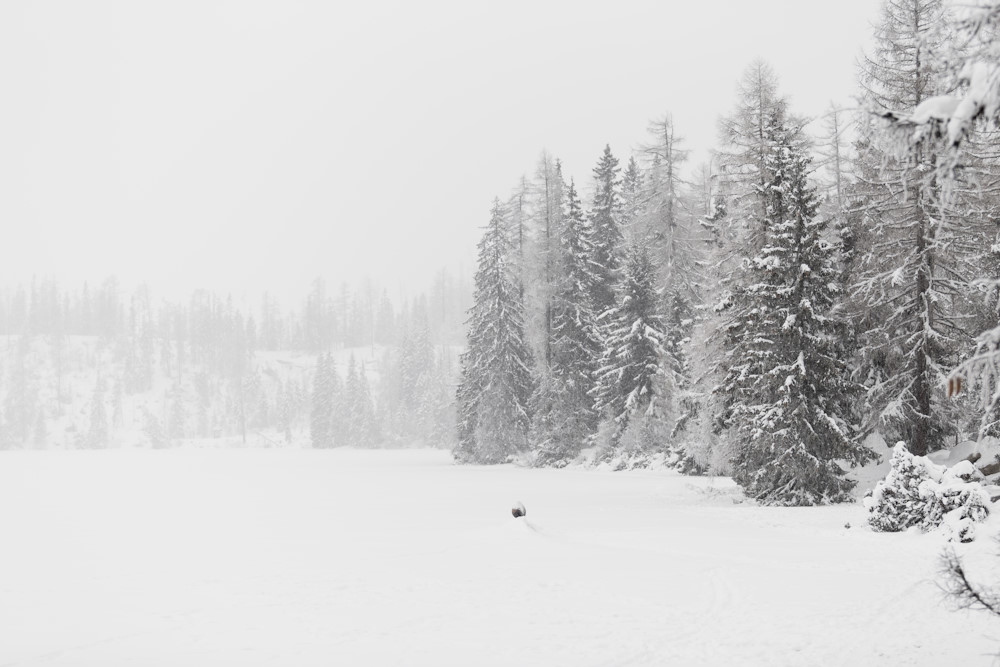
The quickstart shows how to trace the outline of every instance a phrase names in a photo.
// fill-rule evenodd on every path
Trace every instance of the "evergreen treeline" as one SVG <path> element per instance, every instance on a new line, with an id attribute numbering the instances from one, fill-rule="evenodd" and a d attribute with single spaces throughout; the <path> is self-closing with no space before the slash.
<path id="1" fill-rule="evenodd" d="M 145 286 L 126 295 L 113 277 L 96 289 L 65 290 L 49 280 L 0 292 L 0 332 L 5 338 L 0 357 L 0 447 L 70 446 L 92 448 L 135 445 L 143 439 L 155 447 L 165 447 L 183 439 L 234 438 L 274 443 L 291 442 L 297 432 L 308 432 L 313 446 L 449 445 L 454 440 L 453 389 L 462 313 L 469 303 L 468 285 L 442 271 L 430 293 L 396 304 L 372 285 L 330 293 L 321 279 L 316 281 L 298 309 L 282 310 L 275 299 L 264 294 L 258 312 L 242 312 L 231 300 L 200 290 L 186 303 L 155 302 Z"/>
<path id="2" fill-rule="evenodd" d="M 997 427 L 997 304 L 982 297 L 998 283 L 996 212 L 1000 207 L 996 72 L 995 6 L 958 21 L 939 0 L 896 0 L 884 4 L 872 51 L 858 64 L 861 108 L 851 114 L 834 107 L 821 120 L 796 116 L 769 65 L 756 61 L 744 73 L 732 111 L 720 120 L 720 140 L 710 164 L 686 170 L 686 152 L 669 115 L 650 125 L 650 140 L 623 164 L 606 146 L 581 197 L 557 161 L 543 154 L 533 179 L 523 179 L 507 203 L 496 203 L 482 245 L 458 399 L 459 461 L 492 463 L 520 458 L 544 466 L 563 467 L 589 449 L 588 460 L 622 468 L 662 463 L 694 472 L 710 469 L 731 473 L 751 497 L 770 504 L 816 504 L 850 498 L 846 468 L 871 459 L 863 441 L 875 431 L 921 455 Z M 973 375 L 987 401 L 945 395 L 950 372 L 950 394 L 959 394 L 964 375 Z"/>
<path id="3" fill-rule="evenodd" d="M 143 285 L 127 294 L 113 276 L 96 288 L 67 289 L 52 280 L 33 280 L 29 286 L 0 287 L 0 336 L 97 336 L 110 340 L 139 335 L 166 342 L 184 341 L 195 348 L 216 354 L 216 348 L 231 347 L 234 342 L 249 350 L 289 350 L 317 352 L 346 347 L 396 344 L 410 318 L 421 317 L 436 340 L 460 343 L 463 336 L 462 324 L 471 289 L 466 280 L 441 270 L 427 293 L 396 304 L 385 290 L 369 280 L 359 288 L 344 284 L 332 290 L 321 277 L 313 281 L 305 298 L 298 303 L 283 306 L 277 298 L 265 292 L 258 308 L 237 307 L 231 297 L 223 297 L 203 289 L 193 293 L 188 302 L 155 302 L 150 290 Z"/>

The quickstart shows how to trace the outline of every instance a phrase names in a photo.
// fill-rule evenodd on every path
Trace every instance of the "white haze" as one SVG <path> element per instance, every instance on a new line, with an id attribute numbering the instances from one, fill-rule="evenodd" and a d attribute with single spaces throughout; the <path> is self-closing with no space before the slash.
<path id="1" fill-rule="evenodd" d="M 379 3 L 192 1 L 157 2 L 11 2 L 0 4 L 0 212 L 7 233 L 0 247 L 0 283 L 46 276 L 73 282 L 116 274 L 127 284 L 143 281 L 176 296 L 200 285 L 248 296 L 267 288 L 286 297 L 301 294 L 317 274 L 334 281 L 372 275 L 400 292 L 424 285 L 441 266 L 471 273 L 475 243 L 494 196 L 505 196 L 521 174 L 531 172 L 542 148 L 564 161 L 566 175 L 586 182 L 605 142 L 622 158 L 643 141 L 647 121 L 669 111 L 698 158 L 705 158 L 715 139 L 716 117 L 731 109 L 737 77 L 753 58 L 760 56 L 772 63 L 798 112 L 819 115 L 831 100 L 847 103 L 854 89 L 854 63 L 879 7 L 875 0 L 851 0 L 834 6 L 786 0 L 692 3 L 385 2 Z"/>

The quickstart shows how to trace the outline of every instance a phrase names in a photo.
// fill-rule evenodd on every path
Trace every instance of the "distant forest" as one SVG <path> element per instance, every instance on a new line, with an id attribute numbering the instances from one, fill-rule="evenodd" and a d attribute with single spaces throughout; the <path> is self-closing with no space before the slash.
<path id="1" fill-rule="evenodd" d="M 454 418 L 448 418 L 454 383 L 454 346 L 462 341 L 464 316 L 470 302 L 470 282 L 441 270 L 429 291 L 395 303 L 375 282 L 332 288 L 317 278 L 297 305 L 285 307 L 265 292 L 256 309 L 240 309 L 231 298 L 200 289 L 184 302 L 159 299 L 144 285 L 126 293 L 113 276 L 97 286 L 67 288 L 47 279 L 0 290 L 0 401 L 0 444 L 6 448 L 39 447 L 171 446 L 186 440 L 213 439 L 225 444 L 284 444 L 298 437 L 308 438 L 317 418 L 312 407 L 318 366 L 325 372 L 320 391 L 331 395 L 331 429 L 312 444 L 339 447 L 350 437 L 357 445 L 382 446 L 423 442 L 434 432 L 444 446 L 452 440 Z"/>

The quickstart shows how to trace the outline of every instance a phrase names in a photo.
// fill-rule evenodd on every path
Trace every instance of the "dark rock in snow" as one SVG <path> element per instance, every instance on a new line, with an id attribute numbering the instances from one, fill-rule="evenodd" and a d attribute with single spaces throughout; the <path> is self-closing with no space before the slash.
<path id="1" fill-rule="evenodd" d="M 521 502 L 516 502 L 512 508 L 512 514 L 514 518 L 526 516 L 526 510 L 524 506 Z"/>

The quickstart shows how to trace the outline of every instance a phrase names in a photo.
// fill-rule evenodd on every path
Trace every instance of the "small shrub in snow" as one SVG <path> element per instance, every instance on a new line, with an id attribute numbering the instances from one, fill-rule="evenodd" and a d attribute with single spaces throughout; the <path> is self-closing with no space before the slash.
<path id="1" fill-rule="evenodd" d="M 899 442 L 893 450 L 891 468 L 886 478 L 878 483 L 864 502 L 869 512 L 869 525 L 878 532 L 897 532 L 916 526 L 925 531 L 944 525 L 948 527 L 952 538 L 964 542 L 972 541 L 975 536 L 975 523 L 985 520 L 990 511 L 990 496 L 980 484 L 965 480 L 970 476 L 966 467 L 960 466 L 950 469 L 935 464 L 925 457 L 914 457 L 906 448 L 905 443 Z"/>
<path id="2" fill-rule="evenodd" d="M 952 489 L 944 489 L 940 494 L 938 503 L 934 505 L 935 510 L 940 510 L 940 523 L 947 526 L 953 539 L 957 539 L 961 542 L 972 542 L 975 538 L 976 524 L 983 521 L 989 516 L 991 499 L 981 485 L 974 483 L 962 483 L 962 488 Z"/>
<path id="3" fill-rule="evenodd" d="M 875 530 L 881 532 L 897 532 L 922 523 L 925 515 L 925 501 L 920 491 L 919 485 L 930 478 L 925 466 L 919 464 L 901 442 L 894 447 L 890 471 L 885 479 L 877 483 L 870 496 L 865 498 L 865 505 L 869 512 L 869 525 Z"/>

